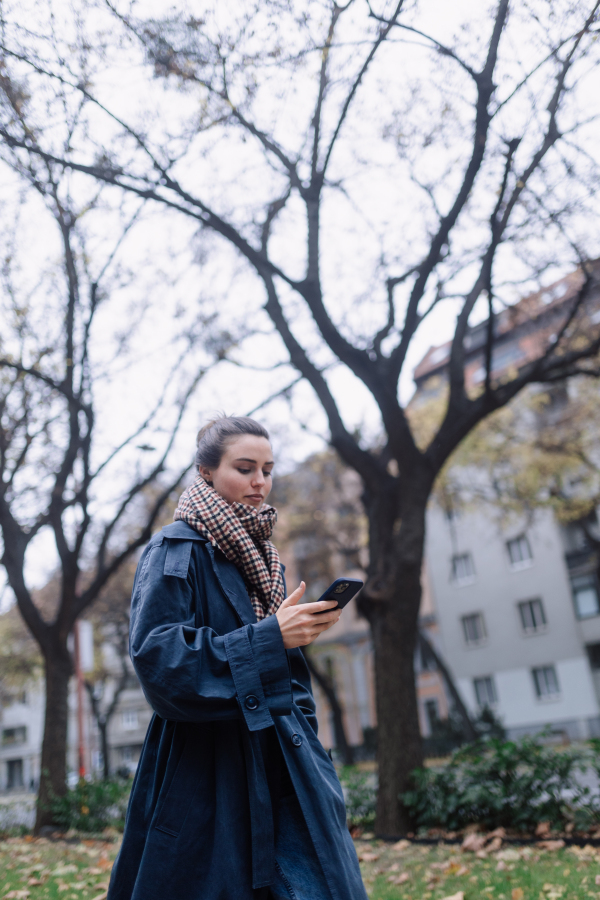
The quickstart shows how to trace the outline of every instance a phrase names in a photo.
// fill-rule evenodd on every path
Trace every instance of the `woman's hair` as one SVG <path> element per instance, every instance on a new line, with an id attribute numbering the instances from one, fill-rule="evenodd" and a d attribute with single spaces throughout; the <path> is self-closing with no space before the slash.
<path id="1" fill-rule="evenodd" d="M 218 468 L 224 452 L 231 440 L 245 434 L 253 435 L 271 440 L 268 432 L 258 421 L 246 416 L 227 416 L 223 414 L 210 421 L 202 427 L 197 436 L 197 448 L 195 462 L 197 469 L 201 466 L 212 468 Z"/>

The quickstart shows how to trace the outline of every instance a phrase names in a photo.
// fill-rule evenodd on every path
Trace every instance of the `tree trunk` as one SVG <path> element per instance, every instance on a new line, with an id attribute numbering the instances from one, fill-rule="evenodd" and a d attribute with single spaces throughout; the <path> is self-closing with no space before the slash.
<path id="1" fill-rule="evenodd" d="M 372 623 L 377 705 L 377 755 L 379 779 L 376 824 L 376 834 L 383 836 L 400 836 L 410 830 L 411 824 L 401 800 L 401 794 L 409 789 L 409 774 L 423 763 L 422 742 L 420 733 L 414 667 L 414 653 L 416 626 L 420 597 L 420 587 L 405 585 L 395 605 L 383 605 L 373 613 Z"/>
<path id="2" fill-rule="evenodd" d="M 37 834 L 41 827 L 54 824 L 51 806 L 53 798 L 63 796 L 66 792 L 66 768 L 69 682 L 72 672 L 72 661 L 66 645 L 45 656 L 46 708 L 42 749 L 40 781 L 35 828 Z"/>
<path id="3" fill-rule="evenodd" d="M 109 754 L 108 737 L 107 733 L 108 729 L 108 721 L 105 719 L 98 720 L 98 724 L 103 762 L 103 777 L 106 782 L 110 777 L 110 765 Z"/>
<path id="4" fill-rule="evenodd" d="M 343 711 L 339 701 L 333 680 L 320 670 L 304 648 L 301 648 L 310 672 L 325 695 L 332 713 L 334 734 L 336 743 L 336 749 L 345 765 L 352 765 L 354 761 L 354 752 L 346 737 L 343 719 Z"/>
<path id="5" fill-rule="evenodd" d="M 425 530 L 425 513 L 431 485 L 428 473 L 414 471 L 409 485 L 403 484 L 403 492 L 386 491 L 377 496 L 364 498 L 370 525 L 370 554 L 369 577 L 360 607 L 370 621 L 374 654 L 377 712 L 377 755 L 379 779 L 376 819 L 376 833 L 381 836 L 400 836 L 411 830 L 411 820 L 400 796 L 410 788 L 410 773 L 424 762 L 419 720 L 414 665 L 414 656 L 418 632 L 418 620 L 421 598 L 421 583 Z"/>

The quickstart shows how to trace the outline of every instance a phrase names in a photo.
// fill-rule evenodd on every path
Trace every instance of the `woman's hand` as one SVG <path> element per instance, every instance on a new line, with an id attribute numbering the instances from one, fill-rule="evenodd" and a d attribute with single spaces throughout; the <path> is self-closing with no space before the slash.
<path id="1" fill-rule="evenodd" d="M 311 644 L 319 634 L 329 628 L 338 621 L 342 611 L 337 606 L 336 601 L 322 601 L 298 605 L 305 591 L 305 583 L 301 582 L 299 587 L 288 597 L 283 601 L 276 614 L 286 650 Z"/>

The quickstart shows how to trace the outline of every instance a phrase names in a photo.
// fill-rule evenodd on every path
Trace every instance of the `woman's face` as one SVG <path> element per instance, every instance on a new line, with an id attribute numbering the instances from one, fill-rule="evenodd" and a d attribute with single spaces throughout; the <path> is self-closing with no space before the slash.
<path id="1" fill-rule="evenodd" d="M 271 445 L 266 438 L 253 435 L 242 435 L 228 444 L 217 468 L 200 467 L 199 472 L 228 503 L 237 502 L 260 509 L 270 492 L 272 485 L 272 469 L 274 464 Z"/>

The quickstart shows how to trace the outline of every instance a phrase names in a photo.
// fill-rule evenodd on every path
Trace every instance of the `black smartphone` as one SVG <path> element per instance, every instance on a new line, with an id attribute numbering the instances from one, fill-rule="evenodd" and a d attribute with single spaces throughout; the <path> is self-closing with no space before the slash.
<path id="1" fill-rule="evenodd" d="M 344 608 L 348 603 L 359 591 L 363 586 L 363 581 L 353 578 L 337 578 L 318 599 L 316 602 L 330 600 L 336 600 L 338 604 L 339 608 Z"/>

